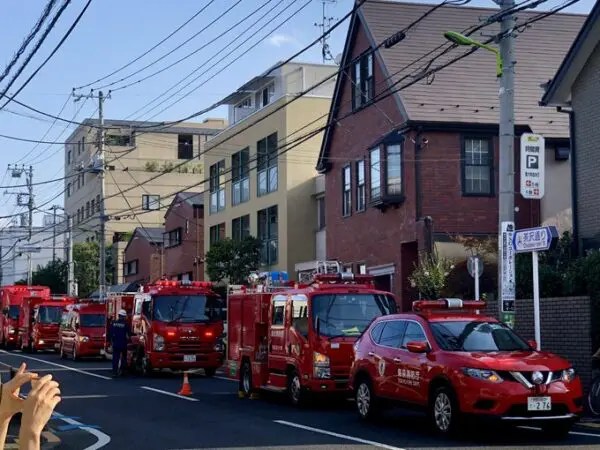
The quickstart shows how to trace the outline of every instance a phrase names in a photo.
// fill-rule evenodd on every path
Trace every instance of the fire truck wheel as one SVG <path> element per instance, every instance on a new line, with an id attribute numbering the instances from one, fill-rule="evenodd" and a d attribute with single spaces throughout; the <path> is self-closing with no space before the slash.
<path id="1" fill-rule="evenodd" d="M 299 374 L 294 368 L 290 373 L 288 377 L 288 388 L 287 390 L 290 401 L 294 406 L 300 406 L 304 405 L 305 401 L 306 394 L 303 390 L 301 384 L 301 380 Z"/>
<path id="2" fill-rule="evenodd" d="M 430 401 L 429 410 L 429 415 L 431 424 L 436 432 L 443 435 L 453 435 L 458 433 L 460 426 L 461 419 L 457 401 L 453 390 L 448 386 L 440 386 L 435 391 Z"/>
<path id="3" fill-rule="evenodd" d="M 240 390 L 245 394 L 243 395 L 249 396 L 252 392 L 252 376 L 250 364 L 246 360 L 242 366 L 240 372 Z"/>
<path id="4" fill-rule="evenodd" d="M 357 387 L 355 390 L 355 401 L 358 413 L 361 419 L 366 420 L 370 420 L 376 418 L 379 412 L 378 401 L 372 389 L 372 385 L 370 381 L 367 377 L 363 377 L 358 383 Z"/>
<path id="5" fill-rule="evenodd" d="M 204 371 L 206 377 L 213 377 L 216 373 L 216 368 L 212 367 L 210 368 L 205 368 Z"/>

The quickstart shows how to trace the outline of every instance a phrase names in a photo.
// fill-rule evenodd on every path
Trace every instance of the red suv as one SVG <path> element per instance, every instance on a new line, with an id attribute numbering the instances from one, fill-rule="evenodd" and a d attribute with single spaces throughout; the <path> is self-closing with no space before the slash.
<path id="1" fill-rule="evenodd" d="M 358 413 L 364 420 L 375 416 L 384 404 L 395 403 L 418 407 L 427 411 L 434 429 L 439 433 L 447 434 L 458 430 L 463 419 L 470 415 L 527 425 L 536 424 L 555 437 L 564 437 L 582 412 L 582 390 L 581 381 L 568 361 L 549 353 L 536 351 L 534 342 L 527 343 L 504 324 L 493 318 L 480 315 L 478 311 L 485 308 L 485 302 L 446 299 L 413 302 L 413 313 L 382 316 L 373 321 L 354 345 L 355 355 L 350 382 L 354 392 Z"/>

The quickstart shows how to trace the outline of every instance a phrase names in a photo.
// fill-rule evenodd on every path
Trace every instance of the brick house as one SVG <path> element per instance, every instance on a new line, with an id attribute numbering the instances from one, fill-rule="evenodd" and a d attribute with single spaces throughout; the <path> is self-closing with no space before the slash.
<path id="1" fill-rule="evenodd" d="M 547 88 L 541 103 L 568 112 L 571 122 L 573 157 L 573 234 L 580 250 L 586 250 L 592 248 L 600 248 L 600 182 L 598 178 L 598 172 L 600 168 L 598 146 L 600 139 L 600 78 L 600 2 L 596 2 L 580 32 Z"/>
<path id="2" fill-rule="evenodd" d="M 174 198 L 165 214 L 164 231 L 164 239 L 165 275 L 169 278 L 183 280 L 204 280 L 203 262 L 204 246 L 204 219 L 203 192 L 180 192 Z"/>
<path id="3" fill-rule="evenodd" d="M 369 51 L 426 13 L 432 6 L 384 1 L 367 1 L 352 17 L 340 65 L 351 68 L 338 78 L 329 118 L 331 124 L 324 137 L 317 169 L 326 175 L 326 233 L 327 257 L 341 260 L 355 271 L 373 274 L 379 287 L 393 291 L 402 298 L 404 310 L 409 308 L 413 293 L 407 281 L 421 250 L 457 251 L 449 242 L 452 235 L 496 235 L 498 228 L 498 82 L 495 76 L 495 58 L 490 52 L 478 51 L 430 77 L 385 97 L 426 70 L 464 53 L 465 49 L 454 49 L 428 66 L 428 62 L 436 53 L 427 54 L 444 43 L 443 32 L 450 30 L 459 31 L 480 23 L 480 18 L 498 13 L 497 9 L 444 6 L 407 31 L 405 39 L 388 48 Z M 560 149 L 568 147 L 568 116 L 538 105 L 542 84 L 553 74 L 586 17 L 578 15 L 558 14 L 534 23 L 516 39 L 516 59 L 532 63 L 516 65 L 515 168 L 518 176 L 519 135 L 527 130 L 544 134 L 547 146 L 547 178 L 546 197 L 541 201 L 527 201 L 515 194 L 515 220 L 518 227 L 536 226 L 540 223 L 555 223 L 563 229 L 569 228 L 570 196 L 570 161 Z M 499 24 L 492 24 L 483 30 L 488 34 L 499 32 Z M 519 20 L 524 21 L 537 13 L 518 12 Z M 519 181 L 517 175 L 514 190 L 518 192 Z"/>
<path id="4" fill-rule="evenodd" d="M 162 276 L 164 263 L 163 258 L 163 245 L 162 228 L 140 227 L 136 227 L 123 252 L 123 278 L 125 283 L 145 283 L 156 280 Z"/>

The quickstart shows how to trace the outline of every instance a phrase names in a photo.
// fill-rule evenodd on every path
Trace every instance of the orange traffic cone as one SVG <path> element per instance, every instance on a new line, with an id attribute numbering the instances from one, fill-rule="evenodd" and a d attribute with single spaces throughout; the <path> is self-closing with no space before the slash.
<path id="1" fill-rule="evenodd" d="M 191 386 L 188 379 L 188 372 L 184 370 L 183 383 L 181 390 L 178 392 L 178 396 L 179 395 L 189 396 L 193 394 L 192 389 L 191 391 Z"/>

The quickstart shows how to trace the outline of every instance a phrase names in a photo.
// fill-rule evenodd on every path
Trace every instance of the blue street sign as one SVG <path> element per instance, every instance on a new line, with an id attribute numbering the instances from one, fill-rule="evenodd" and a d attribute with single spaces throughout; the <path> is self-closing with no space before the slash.
<path id="1" fill-rule="evenodd" d="M 558 240 L 558 229 L 554 226 L 546 226 L 526 229 L 516 230 L 513 235 L 513 247 L 516 253 L 522 253 L 535 252 L 542 251 L 546 251 L 552 248 Z"/>

